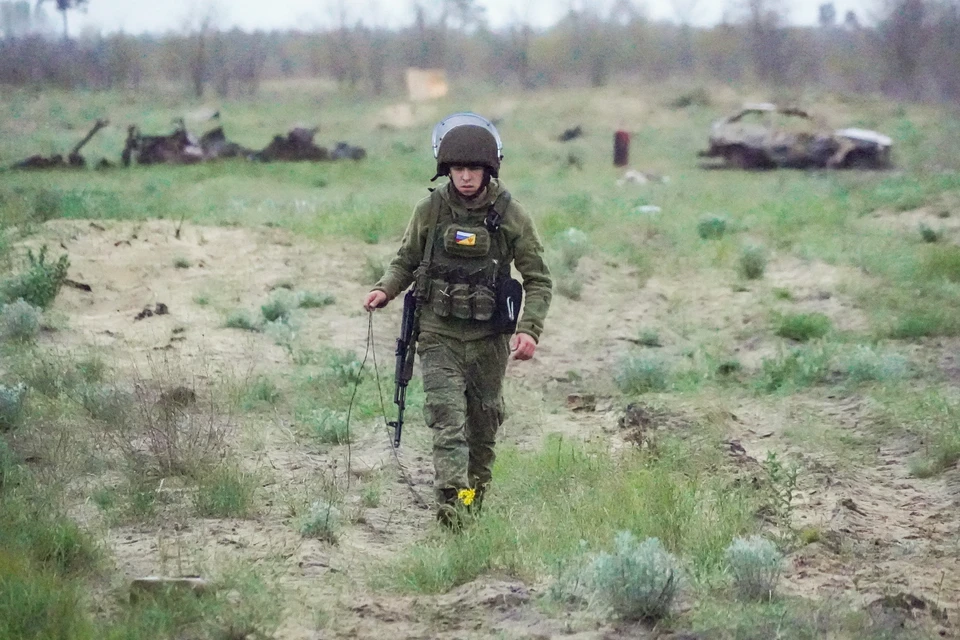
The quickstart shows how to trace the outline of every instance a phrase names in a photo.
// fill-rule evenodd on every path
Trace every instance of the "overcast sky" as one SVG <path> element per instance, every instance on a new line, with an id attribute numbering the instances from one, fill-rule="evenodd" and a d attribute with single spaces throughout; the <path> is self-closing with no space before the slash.
<path id="1" fill-rule="evenodd" d="M 335 23 L 339 6 L 345 6 L 351 23 L 361 20 L 370 25 L 391 27 L 409 24 L 412 19 L 411 2 L 406 0 L 89 0 L 88 10 L 71 17 L 71 30 L 75 33 L 86 27 L 108 32 L 121 30 L 132 33 L 178 30 L 213 11 L 218 25 L 223 28 L 238 26 L 246 30 L 261 29 L 265 30 L 294 28 L 310 29 Z M 521 19 L 541 27 L 552 24 L 570 8 L 587 6 L 608 7 L 614 0 L 480 0 L 491 26 L 498 27 Z M 704 26 L 717 23 L 725 14 L 731 17 L 738 16 L 737 7 L 742 7 L 745 0 L 634 0 L 633 5 L 643 11 L 649 19 L 678 20 L 677 7 L 686 7 L 686 13 L 693 24 Z M 829 0 L 772 0 L 784 8 L 792 24 L 811 25 L 816 24 L 819 4 Z M 871 23 L 870 16 L 883 0 L 833 0 L 840 20 L 848 10 L 854 10 L 863 23 Z M 424 6 L 435 7 L 436 1 L 426 0 Z"/>

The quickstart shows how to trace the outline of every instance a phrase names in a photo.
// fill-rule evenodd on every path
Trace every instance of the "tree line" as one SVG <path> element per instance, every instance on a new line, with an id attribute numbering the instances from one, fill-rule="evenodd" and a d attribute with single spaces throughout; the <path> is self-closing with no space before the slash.
<path id="1" fill-rule="evenodd" d="M 790 88 L 814 87 L 856 93 L 880 93 L 906 100 L 956 101 L 960 90 L 960 0 L 879 0 L 879 15 L 867 26 L 852 11 L 840 18 L 831 2 L 820 5 L 818 26 L 800 27 L 786 24 L 780 0 L 743 0 L 741 12 L 709 28 L 691 26 L 689 19 L 699 0 L 673 0 L 680 23 L 649 21 L 627 0 L 617 0 L 604 9 L 572 9 L 551 28 L 537 29 L 520 19 L 505 28 L 491 29 L 484 20 L 482 11 L 473 0 L 442 0 L 438 3 L 414 2 L 413 23 L 391 29 L 351 21 L 343 9 L 333 26 L 313 31 L 250 32 L 218 29 L 214 18 L 203 18 L 181 33 L 162 35 L 95 34 L 69 39 L 67 14 L 85 0 L 53 0 L 63 17 L 63 38 L 34 28 L 43 3 L 0 0 L 0 84 L 101 90 L 177 84 L 198 97 L 212 91 L 222 96 L 256 93 L 265 78 L 328 77 L 354 90 L 376 95 L 400 90 L 405 68 L 446 68 L 452 76 L 530 89 L 579 83 L 600 87 L 621 76 L 657 82 L 678 78 L 699 82 L 756 82 Z"/>

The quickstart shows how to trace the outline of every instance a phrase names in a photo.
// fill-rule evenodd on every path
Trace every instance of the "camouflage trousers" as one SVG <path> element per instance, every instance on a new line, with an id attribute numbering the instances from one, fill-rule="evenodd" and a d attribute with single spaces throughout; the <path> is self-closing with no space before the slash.
<path id="1" fill-rule="evenodd" d="M 450 490 L 485 487 L 491 480 L 496 435 L 504 417 L 502 386 L 509 355 L 509 335 L 497 335 L 479 340 L 465 341 L 433 333 L 422 333 L 419 338 L 419 349 L 425 395 L 424 412 L 425 422 L 433 431 L 433 457 L 435 472 L 435 492 L 439 503 L 443 503 Z"/>

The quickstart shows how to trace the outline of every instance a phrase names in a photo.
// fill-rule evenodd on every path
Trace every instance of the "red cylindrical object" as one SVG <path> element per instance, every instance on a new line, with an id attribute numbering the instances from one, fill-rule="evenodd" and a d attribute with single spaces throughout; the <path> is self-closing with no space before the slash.
<path id="1" fill-rule="evenodd" d="M 622 167 L 629 164 L 629 155 L 630 135 L 627 131 L 619 130 L 614 133 L 614 166 L 618 167 Z"/>

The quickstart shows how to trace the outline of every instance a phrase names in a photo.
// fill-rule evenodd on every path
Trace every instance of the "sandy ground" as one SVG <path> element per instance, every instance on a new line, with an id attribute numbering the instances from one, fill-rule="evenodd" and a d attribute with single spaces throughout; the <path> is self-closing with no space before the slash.
<path id="1" fill-rule="evenodd" d="M 345 466 L 342 447 L 325 454 L 296 438 L 288 417 L 278 416 L 238 424 L 230 435 L 238 443 L 255 441 L 249 461 L 267 469 L 266 506 L 250 520 L 177 519 L 156 526 L 111 527 L 103 531 L 120 577 L 200 572 L 206 567 L 246 561 L 275 574 L 286 595 L 285 618 L 277 637 L 289 639 L 339 637 L 372 638 L 568 637 L 585 638 L 641 637 L 642 632 L 548 617 L 533 603 L 538 586 L 490 575 L 440 596 L 396 597 L 374 594 L 357 582 L 354 568 L 367 567 L 429 534 L 432 518 L 400 480 L 387 438 L 372 434 L 351 446 L 355 482 L 378 473 L 389 479 L 382 506 L 363 510 L 336 546 L 301 537 L 290 524 L 288 496 L 309 494 L 325 471 Z M 338 239 L 317 245 L 280 230 L 184 226 L 178 239 L 170 221 L 135 223 L 55 221 L 26 244 L 60 246 L 70 251 L 70 278 L 91 285 L 92 293 L 65 287 L 53 309 L 66 318 L 65 327 L 45 338 L 58 347 L 82 350 L 92 344 L 120 366 L 149 371 L 157 360 L 174 362 L 187 383 L 200 387 L 228 376 L 282 375 L 290 356 L 267 335 L 222 327 L 226 309 L 258 309 L 278 286 L 332 293 L 337 304 L 299 313 L 299 340 L 364 352 L 368 321 L 359 304 L 368 287 L 361 282 L 366 255 L 389 256 L 393 246 L 371 246 Z M 885 595 L 909 594 L 925 605 L 930 624 L 949 636 L 960 604 L 960 560 L 958 554 L 960 475 L 954 470 L 928 481 L 910 477 L 905 464 L 912 443 L 886 442 L 860 462 L 841 460 L 818 440 L 789 437 L 790 432 L 811 423 L 853 437 L 869 433 L 874 413 L 863 398 L 831 396 L 820 399 L 726 400 L 722 408 L 731 439 L 742 445 L 744 465 L 764 458 L 768 449 L 791 454 L 804 462 L 795 525 L 820 527 L 823 537 L 789 557 L 784 591 L 824 600 L 843 598 L 866 606 Z M 577 380 L 608 379 L 611 364 L 631 347 L 641 329 L 655 328 L 663 338 L 663 354 L 680 354 L 707 335 L 724 343 L 749 369 L 776 349 L 767 329 L 770 288 L 785 287 L 793 294 L 792 309 L 826 313 L 840 329 L 863 330 L 867 321 L 843 291 L 859 275 L 829 265 L 773 258 L 764 281 L 743 292 L 720 282 L 652 279 L 641 289 L 630 269 L 611 267 L 587 257 L 579 268 L 587 286 L 579 302 L 557 297 L 542 343 L 533 362 L 510 366 L 511 393 L 533 403 L 579 391 Z M 503 438 L 533 446 L 549 431 L 588 439 L 607 436 L 620 408 L 601 400 L 596 411 L 561 410 L 547 421 L 528 418 L 504 425 Z M 425 436 L 413 434 L 407 438 L 400 458 L 418 493 L 430 496 L 431 467 Z M 399 310 L 395 304 L 377 316 L 374 326 L 382 376 L 391 377 L 392 348 Z M 154 310 L 162 302 L 170 313 L 135 319 L 145 308 Z M 176 259 L 186 260 L 189 268 L 176 268 Z"/>

